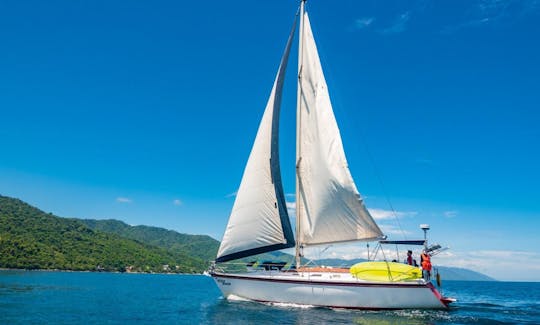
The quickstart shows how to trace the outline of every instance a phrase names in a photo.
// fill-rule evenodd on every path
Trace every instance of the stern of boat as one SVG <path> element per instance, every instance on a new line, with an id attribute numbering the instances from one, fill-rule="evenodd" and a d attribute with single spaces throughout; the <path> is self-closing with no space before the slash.
<path id="1" fill-rule="evenodd" d="M 433 293 L 441 303 L 442 304 L 446 307 L 444 308 L 450 308 L 450 304 L 456 302 L 457 300 L 458 299 L 443 296 L 435 287 L 431 282 L 427 282 L 427 286 L 430 288 Z"/>

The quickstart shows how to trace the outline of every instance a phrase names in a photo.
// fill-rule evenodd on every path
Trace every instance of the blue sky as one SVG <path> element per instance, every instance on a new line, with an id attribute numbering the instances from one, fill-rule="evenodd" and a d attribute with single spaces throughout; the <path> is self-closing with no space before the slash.
<path id="1" fill-rule="evenodd" d="M 19 198 L 48 212 L 67 217 L 120 219 L 130 224 L 154 225 L 187 233 L 208 234 L 220 240 L 296 10 L 297 1 L 188 2 L 168 1 L 21 1 L 0 3 L 0 194 Z M 351 171 L 359 189 L 382 228 L 391 238 L 420 238 L 419 223 L 431 223 L 430 238 L 452 248 L 438 258 L 440 264 L 467 267 L 503 280 L 540 280 L 539 198 L 540 134 L 540 0 L 397 1 L 312 1 L 308 6 Z M 281 155 L 285 192 L 294 193 L 295 61 L 293 57 L 284 94 Z M 363 254 L 363 245 L 349 245 L 335 250 L 338 257 L 356 257 Z M 388 217 L 388 198 L 399 216 L 399 223 Z M 286 197 L 294 208 L 294 196 Z"/>

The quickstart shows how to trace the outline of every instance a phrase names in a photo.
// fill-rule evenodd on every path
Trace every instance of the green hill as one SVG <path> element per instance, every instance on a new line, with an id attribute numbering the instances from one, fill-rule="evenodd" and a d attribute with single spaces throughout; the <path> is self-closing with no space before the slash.
<path id="1" fill-rule="evenodd" d="M 209 265 L 203 259 L 191 256 L 182 251 L 173 251 L 154 246 L 131 239 L 124 238 L 119 235 L 92 229 L 79 220 L 61 218 L 44 212 L 17 199 L 0 196 L 0 268 L 7 268 L 79 270 L 92 270 L 101 269 L 111 271 L 123 271 L 127 267 L 132 267 L 135 271 L 151 272 L 160 272 L 164 271 L 163 265 L 169 265 L 172 272 L 202 272 Z"/>
<path id="2" fill-rule="evenodd" d="M 160 247 L 172 252 L 185 252 L 188 256 L 196 257 L 204 261 L 212 261 L 216 256 L 219 245 L 218 241 L 206 235 L 196 235 L 182 234 L 174 231 L 161 228 L 141 225 L 137 226 L 131 226 L 121 221 L 109 219 L 110 220 L 101 220 L 85 219 L 80 221 L 91 229 L 114 234 L 154 246 Z"/>
<path id="3" fill-rule="evenodd" d="M 74 219 L 85 223 L 90 229 L 111 233 L 172 251 L 182 251 L 191 256 L 195 256 L 203 260 L 209 262 L 215 259 L 220 243 L 220 242 L 206 235 L 195 235 L 183 234 L 162 228 L 146 226 L 131 226 L 121 221 L 112 219 L 106 220 L 83 219 L 85 220 Z M 251 261 L 291 261 L 293 257 L 278 251 L 262 254 L 233 261 L 221 265 L 221 267 L 231 271 L 246 271 L 245 264 Z"/>

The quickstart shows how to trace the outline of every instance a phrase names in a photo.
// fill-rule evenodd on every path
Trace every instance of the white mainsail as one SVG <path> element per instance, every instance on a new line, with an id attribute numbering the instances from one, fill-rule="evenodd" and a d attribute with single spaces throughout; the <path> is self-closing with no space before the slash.
<path id="1" fill-rule="evenodd" d="M 280 108 L 284 78 L 296 23 L 295 21 L 263 116 L 249 157 L 223 239 L 218 252 L 216 262 L 223 262 L 274 250 L 293 247 L 295 243 L 287 211 L 283 192 L 279 162 L 279 151 L 278 144 Z"/>
<path id="2" fill-rule="evenodd" d="M 305 11 L 301 28 L 300 45 L 301 51 L 299 59 L 299 85 L 298 118 L 297 179 L 298 183 L 297 194 L 297 245 L 304 246 L 338 242 L 364 240 L 374 240 L 384 236 L 367 210 L 351 176 L 345 155 L 339 130 L 334 116 L 327 86 L 307 13 Z"/>

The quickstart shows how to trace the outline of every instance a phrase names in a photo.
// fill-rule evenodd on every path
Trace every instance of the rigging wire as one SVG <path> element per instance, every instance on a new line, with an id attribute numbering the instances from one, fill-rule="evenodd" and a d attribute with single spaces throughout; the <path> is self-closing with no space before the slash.
<path id="1" fill-rule="evenodd" d="M 391 202 L 387 191 L 382 180 L 379 170 L 378 170 L 368 145 L 363 135 L 363 130 L 359 130 L 362 132 L 362 142 L 366 151 L 371 164 L 380 186 L 383 192 L 385 199 L 391 210 L 392 214 L 395 219 L 404 238 L 407 239 L 406 233 L 404 231 L 402 227 L 397 214 Z"/>

